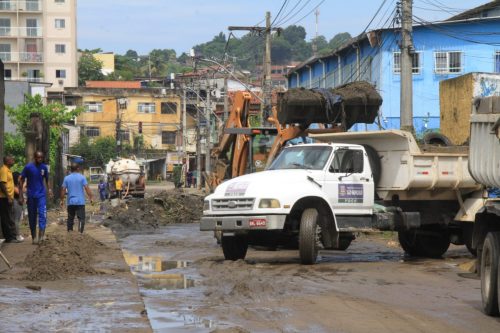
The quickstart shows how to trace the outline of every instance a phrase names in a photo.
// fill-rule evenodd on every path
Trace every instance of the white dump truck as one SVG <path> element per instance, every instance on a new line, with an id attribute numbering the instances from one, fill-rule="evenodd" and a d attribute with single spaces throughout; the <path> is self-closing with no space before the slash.
<path id="1" fill-rule="evenodd" d="M 472 109 L 471 122 L 469 169 L 471 174 L 474 179 L 485 187 L 476 200 L 470 199 L 465 201 L 466 210 L 465 214 L 473 224 L 472 248 L 477 251 L 477 267 L 481 277 L 481 286 L 483 309 L 486 314 L 495 316 L 499 314 L 500 290 L 500 276 L 499 272 L 500 258 L 500 162 L 500 96 L 476 99 Z"/>
<path id="2" fill-rule="evenodd" d="M 346 249 L 358 232 L 377 230 L 398 230 L 400 244 L 407 253 L 418 256 L 439 257 L 446 252 L 451 242 L 455 244 L 467 244 L 471 249 L 471 224 L 456 219 L 457 212 L 465 208 L 465 200 L 478 194 L 480 187 L 468 171 L 468 155 L 466 150 L 449 147 L 427 151 L 420 148 L 410 133 L 398 130 L 369 132 L 352 132 L 309 135 L 322 143 L 297 145 L 285 148 L 266 171 L 234 178 L 219 185 L 213 194 L 206 196 L 200 230 L 222 232 L 221 243 L 225 258 L 233 260 L 244 258 L 249 244 L 268 244 L 273 241 L 278 245 L 290 244 L 297 239 L 301 263 L 306 264 L 316 263 L 318 248 L 335 249 Z"/>
<path id="3" fill-rule="evenodd" d="M 106 165 L 106 179 L 111 196 L 115 193 L 115 178 L 121 178 L 123 185 L 123 195 L 130 195 L 136 197 L 144 197 L 145 189 L 145 178 L 144 173 L 139 164 L 133 159 L 128 159 L 122 158 L 117 160 L 110 160 Z"/>

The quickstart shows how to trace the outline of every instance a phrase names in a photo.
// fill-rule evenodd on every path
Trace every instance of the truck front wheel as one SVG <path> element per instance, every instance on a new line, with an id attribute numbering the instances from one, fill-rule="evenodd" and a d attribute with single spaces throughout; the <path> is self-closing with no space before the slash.
<path id="1" fill-rule="evenodd" d="M 246 236 L 238 235 L 233 236 L 221 236 L 221 244 L 225 260 L 229 260 L 236 261 L 234 260 L 244 259 L 246 255 L 248 247 L 248 241 Z"/>
<path id="2" fill-rule="evenodd" d="M 499 273 L 500 251 L 500 232 L 489 232 L 486 237 L 483 245 L 481 263 L 481 290 L 483 310 L 487 315 L 494 316 L 499 314 L 500 280 Z"/>
<path id="3" fill-rule="evenodd" d="M 399 231 L 398 236 L 399 242 L 404 251 L 408 254 L 412 256 L 435 258 L 440 258 L 447 250 L 449 248 L 450 242 L 448 233 L 443 231 L 422 231 L 422 234 L 415 230 L 409 230 L 407 231 Z"/>
<path id="4" fill-rule="evenodd" d="M 308 265 L 314 264 L 316 261 L 318 253 L 317 221 L 318 213 L 315 208 L 308 208 L 303 211 L 301 218 L 299 236 L 299 252 L 301 264 Z"/>

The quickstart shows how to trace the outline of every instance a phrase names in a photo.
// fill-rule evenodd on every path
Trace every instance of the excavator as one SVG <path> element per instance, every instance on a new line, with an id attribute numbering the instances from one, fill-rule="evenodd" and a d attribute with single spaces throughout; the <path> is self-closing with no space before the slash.
<path id="1" fill-rule="evenodd" d="M 309 133 L 329 133 L 346 131 L 356 123 L 373 123 L 377 117 L 379 108 L 382 103 L 382 99 L 372 84 L 363 81 L 350 83 L 333 89 L 313 89 L 295 88 L 277 94 L 277 105 L 272 107 L 272 114 L 267 120 L 274 127 L 253 127 L 249 126 L 250 104 L 252 96 L 250 92 L 240 91 L 235 93 L 231 109 L 218 145 L 211 151 L 212 167 L 213 173 L 206 175 L 210 190 L 213 191 L 223 180 L 233 178 L 248 173 L 264 170 L 274 159 L 280 151 L 282 147 L 292 140 L 301 138 L 305 141 Z"/>

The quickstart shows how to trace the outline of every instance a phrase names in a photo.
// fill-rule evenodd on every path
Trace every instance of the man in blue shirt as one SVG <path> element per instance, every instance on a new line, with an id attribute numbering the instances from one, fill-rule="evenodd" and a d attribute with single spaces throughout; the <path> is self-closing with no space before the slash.
<path id="1" fill-rule="evenodd" d="M 28 217 L 33 244 L 38 244 L 38 242 L 45 240 L 46 214 L 46 195 L 48 187 L 48 167 L 43 163 L 44 157 L 43 152 L 37 151 L 34 155 L 34 162 L 27 164 L 22 171 L 19 186 L 20 193 L 22 193 L 24 181 L 27 180 L 27 199 Z M 38 220 L 39 228 L 38 239 L 36 236 L 37 216 L 38 214 Z M 50 196 L 52 196 L 50 188 L 48 191 Z"/>
<path id="2" fill-rule="evenodd" d="M 80 165 L 74 162 L 71 166 L 71 174 L 65 177 L 61 189 L 60 197 L 61 199 L 61 207 L 64 207 L 64 199 L 67 191 L 67 211 L 68 215 L 67 226 L 67 231 L 73 231 L 74 220 L 76 215 L 79 221 L 79 232 L 83 234 L 85 222 L 85 198 L 84 189 L 87 194 L 91 203 L 93 202 L 93 196 L 86 179 L 83 175 L 79 173 Z"/>

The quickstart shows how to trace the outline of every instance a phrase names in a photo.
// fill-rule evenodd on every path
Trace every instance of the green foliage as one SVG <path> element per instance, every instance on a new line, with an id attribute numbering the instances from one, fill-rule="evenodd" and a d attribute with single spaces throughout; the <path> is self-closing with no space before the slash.
<path id="1" fill-rule="evenodd" d="M 334 36 L 329 42 L 329 46 L 332 51 L 341 46 L 352 38 L 350 34 L 347 32 L 343 32 L 345 33 L 339 33 Z"/>
<path id="2" fill-rule="evenodd" d="M 109 161 L 109 160 L 117 157 L 116 150 L 116 142 L 115 138 L 110 136 L 106 137 L 101 137 L 94 139 L 92 139 L 86 136 L 82 136 L 79 143 L 70 149 L 71 154 L 82 156 L 84 160 L 84 167 L 97 166 L 104 167 Z M 129 145 L 122 145 L 122 157 L 129 156 L 132 154 L 134 149 Z"/>
<path id="3" fill-rule="evenodd" d="M 104 80 L 104 75 L 102 72 L 102 62 L 98 60 L 94 57 L 92 52 L 83 52 L 79 60 L 78 65 L 79 85 L 82 86 L 85 84 L 85 81 L 92 80 Z"/>
<path id="4" fill-rule="evenodd" d="M 44 122 L 50 128 L 49 139 L 49 160 L 52 169 L 55 165 L 55 155 L 57 151 L 57 145 L 60 137 L 60 133 L 64 124 L 69 122 L 79 115 L 82 109 L 78 108 L 72 111 L 68 111 L 65 106 L 59 103 L 51 103 L 45 106 L 40 95 L 34 95 L 36 96 L 25 95 L 25 102 L 14 108 L 8 106 L 6 107 L 7 113 L 13 124 L 15 125 L 22 136 L 26 133 L 30 126 L 30 117 L 32 113 L 38 113 Z M 15 145 L 12 147 L 18 147 L 20 138 L 15 138 Z M 23 151 L 22 155 L 24 156 L 24 137 L 23 140 Z"/>
<path id="5" fill-rule="evenodd" d="M 24 136 L 20 133 L 13 134 L 5 133 L 5 139 L 4 143 L 5 155 L 9 155 L 13 156 L 15 160 L 15 164 L 12 168 L 12 171 L 16 171 L 20 172 L 26 163 L 25 158 L 25 140 Z"/>

